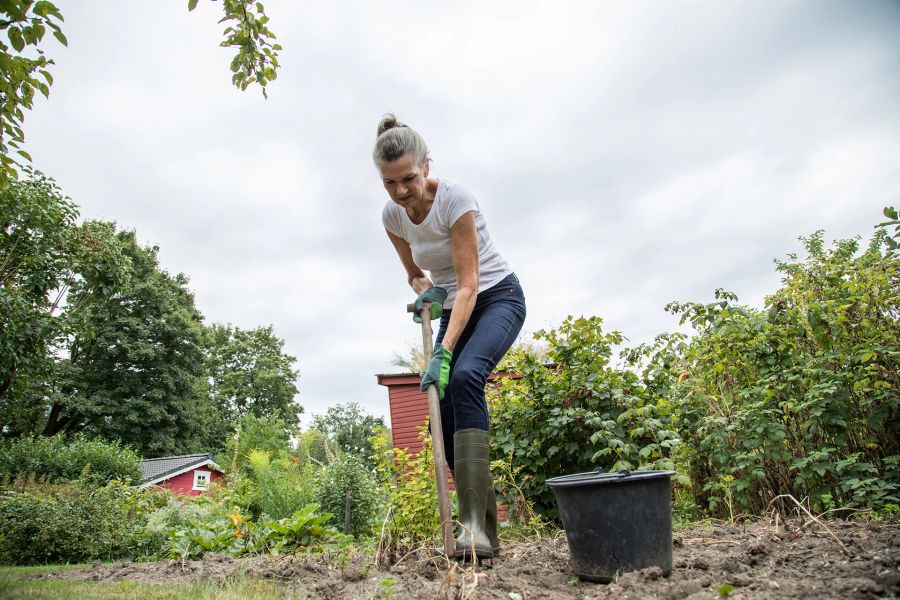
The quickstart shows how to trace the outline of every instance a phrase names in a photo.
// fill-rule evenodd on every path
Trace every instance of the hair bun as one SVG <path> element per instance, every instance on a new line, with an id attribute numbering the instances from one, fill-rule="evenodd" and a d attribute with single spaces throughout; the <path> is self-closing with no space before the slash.
<path id="1" fill-rule="evenodd" d="M 399 121 L 393 113 L 386 113 L 378 124 L 377 131 L 377 137 L 379 137 L 385 132 L 393 128 L 400 127 L 406 127 L 406 125 Z"/>

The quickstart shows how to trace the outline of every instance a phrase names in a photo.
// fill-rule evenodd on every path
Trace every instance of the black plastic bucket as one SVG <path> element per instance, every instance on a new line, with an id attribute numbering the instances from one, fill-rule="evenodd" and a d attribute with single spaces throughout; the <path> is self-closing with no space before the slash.
<path id="1" fill-rule="evenodd" d="M 606 473 L 599 468 L 592 472 L 569 475 L 547 479 L 546 484 L 553 489 L 569 545 L 572 566 L 579 577 L 588 581 L 609 582 L 619 573 L 657 566 L 666 574 L 671 573 L 672 557 L 671 477 L 675 471 L 646 471 Z"/>

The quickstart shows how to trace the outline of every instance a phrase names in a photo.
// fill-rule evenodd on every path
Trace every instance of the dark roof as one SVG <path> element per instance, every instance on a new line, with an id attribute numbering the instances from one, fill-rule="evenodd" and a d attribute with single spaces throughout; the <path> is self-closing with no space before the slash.
<path id="1" fill-rule="evenodd" d="M 215 464 L 211 454 L 205 453 L 203 454 L 197 454 L 163 457 L 143 460 L 141 465 L 142 475 L 142 482 L 161 479 L 171 474 L 173 475 L 191 468 L 197 466 L 210 462 L 218 469 L 218 465 Z"/>

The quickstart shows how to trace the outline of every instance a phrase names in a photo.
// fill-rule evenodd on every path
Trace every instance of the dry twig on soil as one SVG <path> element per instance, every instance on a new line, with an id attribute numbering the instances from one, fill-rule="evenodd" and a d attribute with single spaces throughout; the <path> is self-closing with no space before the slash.
<path id="1" fill-rule="evenodd" d="M 832 531 L 828 526 L 823 523 L 820 519 L 815 516 L 793 496 L 789 494 L 783 494 L 777 496 L 770 501 L 769 507 L 772 507 L 776 500 L 785 499 L 789 499 L 814 522 L 821 526 L 840 546 L 845 554 L 849 555 L 850 551 Z M 778 514 L 776 510 L 776 519 Z"/>

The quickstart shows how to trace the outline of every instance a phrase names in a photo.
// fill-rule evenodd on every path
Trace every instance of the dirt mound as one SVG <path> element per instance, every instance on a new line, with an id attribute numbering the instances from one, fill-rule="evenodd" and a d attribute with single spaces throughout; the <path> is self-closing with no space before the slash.
<path id="1" fill-rule="evenodd" d="M 568 550 L 564 536 L 520 544 L 507 544 L 499 558 L 473 569 L 422 553 L 407 556 L 388 571 L 376 571 L 370 556 L 298 556 L 235 558 L 209 553 L 200 561 L 143 563 L 97 564 L 91 569 L 61 573 L 56 577 L 95 581 L 127 579 L 150 583 L 188 583 L 204 578 L 223 582 L 241 573 L 281 581 L 298 597 L 333 599 L 378 598 L 493 598 L 507 600 L 582 598 L 648 599 L 720 598 L 720 586 L 731 585 L 730 599 L 795 598 L 866 598 L 900 596 L 900 522 L 828 522 L 828 527 L 835 537 L 818 525 L 795 529 L 775 528 L 768 524 L 697 526 L 676 531 L 672 575 L 665 576 L 656 568 L 621 575 L 611 584 L 596 584 L 579 581 L 570 570 Z"/>

